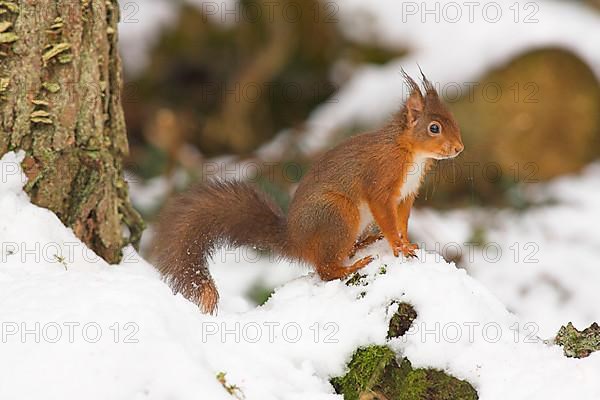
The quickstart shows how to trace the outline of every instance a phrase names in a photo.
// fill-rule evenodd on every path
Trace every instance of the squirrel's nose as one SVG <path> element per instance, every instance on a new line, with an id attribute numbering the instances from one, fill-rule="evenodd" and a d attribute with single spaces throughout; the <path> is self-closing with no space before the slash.
<path id="1" fill-rule="evenodd" d="M 460 144 L 455 146 L 454 150 L 456 155 L 460 154 L 464 149 L 464 145 L 462 143 Z"/>

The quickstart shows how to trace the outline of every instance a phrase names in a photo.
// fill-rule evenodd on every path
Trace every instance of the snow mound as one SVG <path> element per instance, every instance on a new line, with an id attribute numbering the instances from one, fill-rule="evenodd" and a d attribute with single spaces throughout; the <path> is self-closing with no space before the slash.
<path id="1" fill-rule="evenodd" d="M 600 281 L 600 269 L 597 261 L 600 254 L 600 235 L 590 233 L 597 231 L 597 222 L 600 218 L 600 162 L 588 165 L 581 173 L 561 177 L 548 182 L 522 187 L 530 200 L 540 204 L 525 211 L 517 211 L 508 209 L 470 208 L 442 211 L 424 208 L 413 211 L 410 223 L 413 239 L 418 238 L 422 246 L 429 249 L 454 250 L 461 260 L 459 264 L 501 299 L 508 309 L 517 314 L 522 321 L 535 322 L 533 326 L 544 337 L 555 335 L 558 326 L 571 321 L 578 327 L 583 328 L 600 319 L 600 295 L 596 283 Z M 474 247 L 471 237 L 476 229 L 483 231 L 484 243 Z"/>
<path id="2" fill-rule="evenodd" d="M 330 377 L 342 375 L 354 350 L 360 346 L 386 343 L 387 326 L 395 308 L 393 301 L 411 302 L 419 314 L 408 334 L 389 342 L 390 346 L 409 359 L 415 367 L 436 367 L 473 384 L 482 399 L 523 399 L 600 398 L 600 353 L 581 360 L 564 358 L 560 347 L 548 345 L 533 335 L 485 287 L 436 254 L 420 251 L 418 260 L 405 261 L 391 256 L 384 242 L 363 251 L 379 257 L 364 270 L 365 276 L 352 286 L 340 281 L 323 282 L 313 275 L 298 278 L 278 288 L 265 305 L 242 313 L 222 309 L 218 316 L 203 315 L 180 295 L 174 296 L 151 266 L 129 248 L 121 265 L 112 267 L 93 255 L 51 212 L 31 204 L 21 189 L 25 177 L 15 168 L 22 156 L 11 153 L 0 160 L 0 171 L 4 171 L 0 180 L 0 356 L 0 398 L 5 399 L 216 399 L 233 399 L 215 376 L 223 371 L 228 385 L 237 385 L 247 400 L 292 399 L 340 399 L 329 383 Z"/>

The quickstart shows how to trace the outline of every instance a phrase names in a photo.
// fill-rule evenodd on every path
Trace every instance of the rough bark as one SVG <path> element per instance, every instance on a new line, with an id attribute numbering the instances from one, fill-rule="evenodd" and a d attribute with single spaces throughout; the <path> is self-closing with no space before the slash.
<path id="1" fill-rule="evenodd" d="M 138 244 L 144 223 L 129 202 L 127 185 L 123 178 L 122 161 L 128 150 L 126 131 L 121 103 L 121 64 L 117 49 L 117 27 L 119 12 L 117 0 L 36 0 L 0 1 L 0 156 L 8 151 L 22 149 L 28 153 L 22 165 L 29 180 L 25 188 L 34 203 L 52 210 L 85 243 L 108 262 L 119 262 L 124 244 Z"/>

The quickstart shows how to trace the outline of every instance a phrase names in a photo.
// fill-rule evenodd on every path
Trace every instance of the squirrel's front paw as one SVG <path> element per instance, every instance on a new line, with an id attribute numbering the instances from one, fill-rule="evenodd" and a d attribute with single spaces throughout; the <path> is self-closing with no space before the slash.
<path id="1" fill-rule="evenodd" d="M 407 258 L 417 258 L 415 251 L 418 247 L 418 246 L 407 241 L 398 241 L 393 244 L 392 249 L 395 257 L 399 257 L 401 252 Z"/>

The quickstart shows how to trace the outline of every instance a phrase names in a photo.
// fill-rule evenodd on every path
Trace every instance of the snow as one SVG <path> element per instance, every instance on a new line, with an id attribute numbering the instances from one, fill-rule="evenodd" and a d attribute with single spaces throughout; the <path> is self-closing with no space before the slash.
<path id="1" fill-rule="evenodd" d="M 418 366 L 437 367 L 474 384 L 482 399 L 595 399 L 600 397 L 600 352 L 580 360 L 563 357 L 561 348 L 545 343 L 530 330 L 525 319 L 511 313 L 484 285 L 433 252 L 421 251 L 418 260 L 407 261 L 393 257 L 383 241 L 357 255 L 375 254 L 379 257 L 365 269 L 369 286 L 347 286 L 341 281 L 322 282 L 312 273 L 281 284 L 266 304 L 255 308 L 244 305 L 234 285 L 223 291 L 218 316 L 206 316 L 179 295 L 174 296 L 152 267 L 129 247 L 121 264 L 113 267 L 96 257 L 51 212 L 31 204 L 21 189 L 26 179 L 18 167 L 24 153 L 9 153 L 0 160 L 0 258 L 0 399 L 199 399 L 232 399 L 215 377 L 220 372 L 226 372 L 226 383 L 239 386 L 246 399 L 339 399 L 328 382 L 330 377 L 343 374 L 345 364 L 358 346 L 385 343 L 386 328 L 394 309 L 388 306 L 394 299 L 413 303 L 419 315 L 407 336 L 392 340 L 391 345 Z M 224 258 L 217 270 L 252 270 L 264 262 Z M 279 262 L 277 268 L 287 269 L 286 262 Z M 386 265 L 386 274 L 380 274 L 381 265 Z"/>

